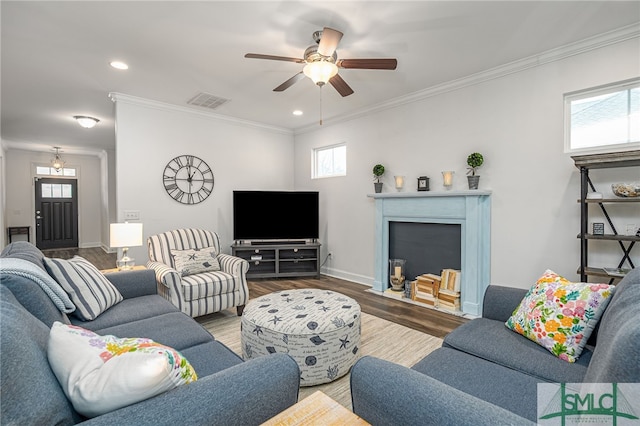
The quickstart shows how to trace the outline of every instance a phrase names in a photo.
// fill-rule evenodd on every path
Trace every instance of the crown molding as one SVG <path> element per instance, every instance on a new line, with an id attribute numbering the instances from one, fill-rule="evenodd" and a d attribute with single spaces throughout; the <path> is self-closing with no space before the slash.
<path id="1" fill-rule="evenodd" d="M 329 118 L 323 121 L 324 126 L 346 122 L 375 113 L 394 108 L 467 87 L 527 70 L 611 45 L 617 44 L 635 38 L 640 38 L 640 24 L 633 24 L 621 28 L 553 49 L 458 79 L 450 81 L 380 103 L 339 117 Z M 307 133 L 317 130 L 317 125 L 308 125 L 294 130 L 295 135 Z"/>
<path id="2" fill-rule="evenodd" d="M 2 140 L 2 149 L 12 149 L 37 152 L 54 153 L 53 145 L 27 142 L 19 142 L 4 140 Z M 72 146 L 66 146 L 59 152 L 66 155 L 83 155 L 101 157 L 107 154 L 106 150 L 99 148 L 91 148 Z"/>
<path id="3" fill-rule="evenodd" d="M 293 135 L 293 130 L 289 129 L 236 118 L 228 116 L 205 111 L 201 111 L 196 109 L 143 98 L 116 92 L 112 92 L 107 96 L 115 103 L 123 103 L 155 109 L 165 111 L 179 112 L 218 121 L 222 121 L 233 124 L 245 127 L 256 128 L 282 134 Z"/>

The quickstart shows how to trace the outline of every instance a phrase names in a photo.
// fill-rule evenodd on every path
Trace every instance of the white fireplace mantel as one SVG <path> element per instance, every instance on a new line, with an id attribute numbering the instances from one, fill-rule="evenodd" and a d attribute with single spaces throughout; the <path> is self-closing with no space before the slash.
<path id="1" fill-rule="evenodd" d="M 375 275 L 372 290 L 385 291 L 389 286 L 388 260 L 389 256 L 389 222 L 439 223 L 446 224 L 459 224 L 461 228 L 461 308 L 464 313 L 476 316 L 482 315 L 482 299 L 490 280 L 490 236 L 491 214 L 491 191 L 479 190 L 470 190 L 466 191 L 437 191 L 384 193 L 368 194 L 368 197 L 375 198 Z"/>

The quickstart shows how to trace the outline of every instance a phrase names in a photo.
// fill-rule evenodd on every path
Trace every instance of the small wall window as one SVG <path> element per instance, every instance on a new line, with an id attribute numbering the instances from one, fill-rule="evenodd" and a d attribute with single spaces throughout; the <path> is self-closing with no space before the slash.
<path id="1" fill-rule="evenodd" d="M 565 94 L 565 152 L 587 151 L 602 152 L 612 151 L 640 146 L 640 78 L 572 93 Z"/>
<path id="2" fill-rule="evenodd" d="M 346 176 L 346 143 L 342 143 L 334 145 L 320 148 L 315 148 L 313 151 L 312 166 L 312 178 L 319 178 L 339 176 Z"/>
<path id="3" fill-rule="evenodd" d="M 56 171 L 53 167 L 36 166 L 36 174 L 43 176 L 65 176 L 72 177 L 76 176 L 76 168 L 63 168 Z"/>

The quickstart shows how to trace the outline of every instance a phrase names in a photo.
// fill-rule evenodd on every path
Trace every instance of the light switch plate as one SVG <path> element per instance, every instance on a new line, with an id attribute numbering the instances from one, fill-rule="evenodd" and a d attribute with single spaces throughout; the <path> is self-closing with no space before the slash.
<path id="1" fill-rule="evenodd" d="M 127 220 L 139 220 L 140 218 L 140 211 L 136 210 L 125 210 L 124 213 L 124 219 Z"/>

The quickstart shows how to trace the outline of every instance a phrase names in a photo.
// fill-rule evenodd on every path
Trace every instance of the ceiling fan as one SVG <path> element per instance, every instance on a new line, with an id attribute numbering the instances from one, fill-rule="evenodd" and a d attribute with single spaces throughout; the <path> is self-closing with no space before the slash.
<path id="1" fill-rule="evenodd" d="M 305 64 L 304 69 L 274 89 L 278 93 L 285 90 L 306 76 L 313 80 L 315 84 L 322 86 L 328 82 L 344 97 L 355 93 L 352 89 L 338 73 L 338 68 L 349 69 L 368 69 L 395 70 L 397 65 L 397 59 L 338 59 L 336 51 L 337 46 L 343 36 L 343 32 L 324 26 L 324 30 L 313 32 L 313 38 L 317 44 L 307 47 L 302 58 L 297 58 L 250 53 L 246 53 L 245 58 L 266 59 L 271 60 L 286 61 Z"/>

